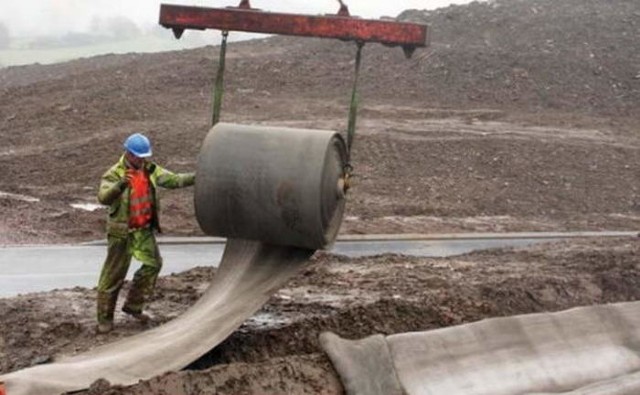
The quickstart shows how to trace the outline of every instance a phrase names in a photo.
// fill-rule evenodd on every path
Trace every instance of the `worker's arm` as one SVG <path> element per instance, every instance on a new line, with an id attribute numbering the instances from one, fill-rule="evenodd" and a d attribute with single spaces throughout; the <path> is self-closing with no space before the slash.
<path id="1" fill-rule="evenodd" d="M 157 185 L 164 188 L 173 189 L 191 186 L 195 184 L 195 173 L 174 173 L 157 165 L 156 166 L 154 171 L 157 181 Z"/>
<path id="2" fill-rule="evenodd" d="M 102 178 L 98 194 L 98 200 L 101 204 L 106 205 L 110 205 L 121 195 L 128 185 L 125 179 L 118 176 L 114 169 L 111 169 L 105 173 Z"/>

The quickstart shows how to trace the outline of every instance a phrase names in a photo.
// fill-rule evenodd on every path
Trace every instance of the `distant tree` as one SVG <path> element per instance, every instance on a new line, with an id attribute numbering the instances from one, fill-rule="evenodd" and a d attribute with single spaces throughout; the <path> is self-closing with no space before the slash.
<path id="1" fill-rule="evenodd" d="M 58 38 L 58 46 L 71 47 L 75 47 L 89 45 L 100 42 L 99 37 L 86 33 L 70 32 Z"/>
<path id="2" fill-rule="evenodd" d="M 134 38 L 141 35 L 141 31 L 137 25 L 133 21 L 128 18 L 123 16 L 107 17 L 97 17 L 97 16 L 92 19 L 90 24 L 91 34 L 107 36 L 120 39 Z"/>
<path id="3" fill-rule="evenodd" d="M 123 39 L 129 38 L 133 38 L 139 36 L 141 32 L 137 25 L 133 21 L 126 17 L 122 16 L 118 16 L 110 18 L 106 21 L 106 29 L 112 36 Z"/>
<path id="4" fill-rule="evenodd" d="M 5 24 L 0 22 L 0 49 L 5 49 L 9 48 L 10 42 L 11 41 L 9 31 Z"/>
<path id="5" fill-rule="evenodd" d="M 94 16 L 91 20 L 89 29 L 91 34 L 103 34 L 104 26 L 104 19 L 98 16 Z"/>

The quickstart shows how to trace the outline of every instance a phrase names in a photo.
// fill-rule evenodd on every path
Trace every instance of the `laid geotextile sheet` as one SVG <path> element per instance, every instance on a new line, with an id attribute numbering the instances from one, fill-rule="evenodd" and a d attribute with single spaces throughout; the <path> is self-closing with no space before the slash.
<path id="1" fill-rule="evenodd" d="M 103 378 L 112 383 L 129 385 L 165 372 L 183 368 L 221 342 L 262 306 L 268 298 L 305 264 L 313 251 L 291 247 L 281 247 L 243 240 L 229 240 L 216 276 L 202 298 L 184 314 L 164 325 L 117 342 L 105 345 L 78 356 L 63 359 L 51 364 L 37 366 L 1 376 L 0 380 L 5 383 L 7 395 L 51 395 L 87 388 L 97 379 Z"/>
<path id="2" fill-rule="evenodd" d="M 321 343 L 339 373 L 348 394 L 374 395 L 379 394 L 444 395 L 540 395 L 561 394 L 584 395 L 640 395 L 640 302 L 618 304 L 583 307 L 557 313 L 547 313 L 490 319 L 460 326 L 422 332 L 398 334 L 385 337 L 380 335 L 354 341 L 342 339 L 331 333 L 321 335 Z"/>

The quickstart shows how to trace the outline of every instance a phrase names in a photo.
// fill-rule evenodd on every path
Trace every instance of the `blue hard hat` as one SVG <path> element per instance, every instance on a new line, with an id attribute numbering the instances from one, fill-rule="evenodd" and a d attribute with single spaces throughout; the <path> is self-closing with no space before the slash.
<path id="1" fill-rule="evenodd" d="M 151 143 L 147 137 L 140 133 L 135 133 L 130 136 L 125 140 L 124 145 L 125 149 L 137 157 L 142 158 L 150 157 L 152 154 Z"/>

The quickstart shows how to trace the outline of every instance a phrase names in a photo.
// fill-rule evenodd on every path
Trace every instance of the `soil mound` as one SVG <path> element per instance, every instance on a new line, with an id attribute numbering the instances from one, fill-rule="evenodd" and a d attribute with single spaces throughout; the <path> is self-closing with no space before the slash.
<path id="1" fill-rule="evenodd" d="M 454 6 L 430 12 L 413 10 L 403 12 L 398 19 L 427 23 L 433 27 L 433 47 L 421 63 L 423 67 L 422 74 L 428 82 L 425 88 L 438 93 L 438 99 L 453 105 L 457 102 L 489 104 L 527 109 L 558 109 L 588 113 L 623 115 L 637 114 L 640 101 L 640 42 L 636 39 L 640 34 L 640 7 L 637 2 L 626 0 L 495 0 L 481 3 L 474 2 L 464 6 Z"/>

